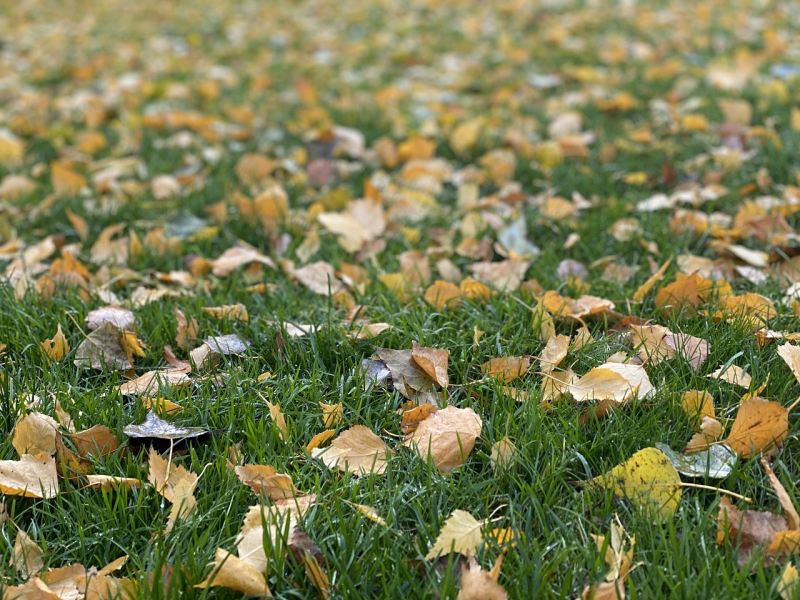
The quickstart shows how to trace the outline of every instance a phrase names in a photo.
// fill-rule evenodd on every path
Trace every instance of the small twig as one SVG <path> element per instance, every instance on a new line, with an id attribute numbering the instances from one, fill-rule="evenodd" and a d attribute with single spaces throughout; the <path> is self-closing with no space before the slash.
<path id="1" fill-rule="evenodd" d="M 788 412 L 791 412 L 792 409 L 799 404 L 800 404 L 800 397 L 797 398 L 787 409 Z"/>
<path id="2" fill-rule="evenodd" d="M 84 338 L 88 338 L 88 336 L 83 330 L 74 317 L 67 311 L 65 311 L 65 313 L 68 317 L 75 325 L 79 330 L 84 337 Z"/>
<path id="3" fill-rule="evenodd" d="M 733 497 L 744 501 L 748 503 L 752 503 L 754 501 L 750 498 L 722 488 L 716 487 L 700 484 L 681 482 L 680 485 L 682 487 L 687 487 L 707 490 L 726 494 Z"/>

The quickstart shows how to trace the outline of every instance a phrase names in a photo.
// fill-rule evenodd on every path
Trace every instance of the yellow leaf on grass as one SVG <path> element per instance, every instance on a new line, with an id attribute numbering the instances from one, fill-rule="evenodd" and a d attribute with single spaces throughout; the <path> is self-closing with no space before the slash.
<path id="1" fill-rule="evenodd" d="M 224 319 L 249 321 L 249 317 L 247 309 L 243 304 L 238 303 L 236 304 L 227 305 L 216 307 L 203 307 L 202 310 L 218 319 Z"/>
<path id="2" fill-rule="evenodd" d="M 331 587 L 329 580 L 325 572 L 314 557 L 307 551 L 303 551 L 301 557 L 307 577 L 317 590 L 321 598 L 327 599 L 330 593 Z"/>
<path id="3" fill-rule="evenodd" d="M 798 381 L 800 383 L 800 346 L 797 346 L 786 343 L 778 348 L 778 354 L 787 364 Z"/>
<path id="4" fill-rule="evenodd" d="M 60 425 L 49 416 L 36 412 L 32 412 L 17 421 L 14 431 L 14 436 L 12 440 L 12 444 L 19 454 L 37 454 L 44 452 L 51 455 L 55 453 L 56 447 L 55 437 Z"/>
<path id="5" fill-rule="evenodd" d="M 448 475 L 456 468 L 463 465 L 473 448 L 475 441 L 482 431 L 482 419 L 470 408 L 460 409 L 452 405 L 444 409 L 431 413 L 407 438 L 403 445 L 415 448 L 419 455 L 425 460 L 430 456 L 434 464 L 442 474 Z"/>
<path id="6" fill-rule="evenodd" d="M 692 420 L 696 420 L 699 425 L 705 417 L 715 418 L 714 398 L 708 391 L 690 390 L 682 394 L 681 401 L 683 409 Z"/>
<path id="7" fill-rule="evenodd" d="M 461 577 L 460 589 L 456 600 L 508 600 L 508 595 L 502 587 L 498 584 L 493 576 L 493 571 L 489 572 L 483 570 L 471 554 L 467 560 L 467 565 L 462 568 Z"/>
<path id="8" fill-rule="evenodd" d="M 473 555 L 482 542 L 481 529 L 485 522 L 476 520 L 470 513 L 458 509 L 453 511 L 444 524 L 441 531 L 434 544 L 426 555 L 425 559 L 430 560 L 453 552 L 466 555 Z"/>
<path id="9" fill-rule="evenodd" d="M 57 162 L 51 162 L 51 180 L 55 195 L 59 197 L 68 196 L 77 196 L 81 190 L 87 183 L 85 177 Z"/>
<path id="10" fill-rule="evenodd" d="M 651 276 L 647 281 L 638 288 L 634 294 L 633 299 L 636 302 L 641 302 L 654 286 L 659 281 L 662 279 L 667 269 L 670 265 L 672 261 L 671 257 L 660 267 L 658 271 Z"/>
<path id="11" fill-rule="evenodd" d="M 322 409 L 323 413 L 323 423 L 326 428 L 334 427 L 340 424 L 343 419 L 343 404 L 336 404 L 330 405 L 320 402 L 319 405 Z"/>
<path id="12" fill-rule="evenodd" d="M 595 478 L 589 484 L 594 487 L 603 487 L 613 490 L 616 495 L 621 496 L 638 503 L 655 517 L 667 518 L 673 515 L 678 507 L 682 490 L 679 474 L 669 459 L 661 450 L 652 447 L 641 450 L 622 463 L 606 473 Z"/>
<path id="13" fill-rule="evenodd" d="M 333 437 L 336 433 L 336 429 L 328 429 L 314 435 L 307 445 L 306 448 L 309 452 L 323 444 Z"/>
<path id="14" fill-rule="evenodd" d="M 174 464 L 171 460 L 164 459 L 157 451 L 151 448 L 149 454 L 149 464 L 148 481 L 155 487 L 157 492 L 172 503 L 175 501 L 175 488 L 182 481 L 187 481 L 191 487 L 196 486 L 199 476 L 179 465 Z"/>
<path id="15" fill-rule="evenodd" d="M 294 485 L 290 475 L 279 473 L 272 467 L 268 465 L 259 465 L 248 464 L 240 466 L 236 466 L 234 470 L 241 482 L 251 488 L 253 492 L 259 495 L 264 495 L 274 501 L 299 495 Z"/>
<path id="16" fill-rule="evenodd" d="M 388 464 L 388 457 L 394 454 L 383 441 L 368 428 L 361 425 L 357 425 L 341 433 L 332 443 L 330 447 L 324 449 L 316 448 L 312 450 L 312 456 L 320 459 L 331 469 L 336 468 L 343 472 L 349 471 L 358 476 L 374 473 L 378 475 L 383 474 Z"/>
<path id="17" fill-rule="evenodd" d="M 706 376 L 709 378 L 716 379 L 732 384 L 737 385 L 749 390 L 752 380 L 750 375 L 744 372 L 742 368 L 736 365 L 729 365 L 727 368 L 723 365 L 712 373 Z"/>
<path id="18" fill-rule="evenodd" d="M 453 309 L 461 305 L 461 291 L 459 287 L 451 283 L 445 281 L 437 280 L 426 291 L 424 295 L 425 301 L 435 307 L 438 312 L 446 308 Z"/>
<path id="19" fill-rule="evenodd" d="M 450 146 L 456 155 L 463 155 L 477 143 L 479 137 L 485 121 L 484 117 L 478 117 L 459 124 L 452 132 L 449 139 Z"/>
<path id="20" fill-rule="evenodd" d="M 22 496 L 36 498 L 50 498 L 56 496 L 59 489 L 55 459 L 43 452 L 36 455 L 23 454 L 18 461 L 4 460 L 0 462 L 0 494 Z"/>
<path id="21" fill-rule="evenodd" d="M 42 350 L 47 357 L 56 361 L 60 360 L 69 353 L 70 347 L 62 331 L 60 323 L 58 324 L 57 331 L 53 337 L 44 340 L 41 344 Z"/>
<path id="22" fill-rule="evenodd" d="M 795 530 L 800 528 L 800 516 L 786 490 L 774 473 L 766 459 L 762 457 L 761 463 L 765 470 L 769 479 L 770 484 L 775 492 L 786 516 L 788 530 Z"/>
<path id="23" fill-rule="evenodd" d="M 482 372 L 502 380 L 507 383 L 525 374 L 531 365 L 528 357 L 501 357 L 493 359 L 481 365 Z"/>
<path id="24" fill-rule="evenodd" d="M 289 438 L 289 434 L 285 418 L 280 408 L 280 404 L 274 404 L 268 401 L 266 401 L 271 417 L 279 430 L 281 439 L 286 442 Z"/>
<path id="25" fill-rule="evenodd" d="M 365 516 L 371 520 L 383 526 L 387 526 L 387 522 L 383 519 L 373 507 L 365 505 L 358 504 L 346 502 Z"/>
<path id="26" fill-rule="evenodd" d="M 566 335 L 555 335 L 548 340 L 544 349 L 539 359 L 540 363 L 540 371 L 545 374 L 550 374 L 555 368 L 559 366 L 568 353 L 570 342 L 570 337 Z"/>
<path id="27" fill-rule="evenodd" d="M 798 582 L 800 582 L 800 575 L 796 567 L 791 562 L 787 562 L 781 573 L 781 576 L 777 586 L 777 590 L 783 600 L 791 600 L 795 597 L 795 593 L 798 587 Z M 800 115 L 800 111 L 798 111 L 798 115 Z"/>
<path id="28" fill-rule="evenodd" d="M 218 548 L 215 554 L 215 559 L 212 572 L 204 581 L 194 586 L 196 588 L 223 587 L 254 597 L 261 597 L 272 596 L 264 575 L 251 565 L 241 560 L 226 550 Z"/>
<path id="29" fill-rule="evenodd" d="M 742 458 L 748 458 L 770 447 L 783 441 L 788 435 L 788 410 L 780 404 L 760 397 L 754 397 L 742 403 L 739 408 L 738 412 L 725 443 L 729 446 Z"/>

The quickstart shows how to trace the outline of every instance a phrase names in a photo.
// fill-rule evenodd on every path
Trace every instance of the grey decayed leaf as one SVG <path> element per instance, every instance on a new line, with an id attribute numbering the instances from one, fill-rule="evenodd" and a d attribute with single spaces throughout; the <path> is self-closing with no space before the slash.
<path id="1" fill-rule="evenodd" d="M 244 353 L 249 346 L 249 342 L 242 340 L 237 334 L 229 334 L 221 336 L 210 336 L 203 342 L 213 351 L 221 355 L 239 354 Z"/>
<path id="2" fill-rule="evenodd" d="M 100 370 L 108 369 L 125 370 L 133 368 L 127 356 L 121 341 L 120 329 L 115 325 L 109 322 L 105 322 L 97 329 L 88 335 L 76 350 L 74 364 L 79 367 L 90 367 Z"/>
<path id="3" fill-rule="evenodd" d="M 191 438 L 200 436 L 206 433 L 205 429 L 192 427 L 178 427 L 158 417 L 153 411 L 149 411 L 141 424 L 135 425 L 129 425 L 124 427 L 123 431 L 128 437 L 135 438 L 155 438 L 167 440 L 171 440 Z"/>
<path id="4" fill-rule="evenodd" d="M 363 359 L 361 367 L 364 376 L 366 391 L 372 386 L 379 388 L 384 388 L 388 386 L 392 383 L 391 372 L 387 366 L 382 360 L 376 359 Z"/>
<path id="5" fill-rule="evenodd" d="M 675 452 L 665 444 L 658 442 L 655 446 L 666 455 L 681 474 L 690 477 L 708 477 L 721 479 L 727 477 L 731 472 L 737 461 L 737 456 L 729 447 L 723 444 L 715 444 L 703 451 L 687 455 L 680 454 Z"/>

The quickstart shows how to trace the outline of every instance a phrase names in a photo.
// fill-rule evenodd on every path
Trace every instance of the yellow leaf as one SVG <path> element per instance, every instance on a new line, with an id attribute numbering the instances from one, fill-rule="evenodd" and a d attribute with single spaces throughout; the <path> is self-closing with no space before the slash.
<path id="1" fill-rule="evenodd" d="M 780 404 L 758 397 L 754 397 L 741 404 L 727 439 L 724 442 L 743 458 L 748 458 L 770 447 L 783 441 L 788 435 L 788 410 Z"/>
<path id="2" fill-rule="evenodd" d="M 487 572 L 482 569 L 472 555 L 468 555 L 467 564 L 462 570 L 461 577 L 460 589 L 456 600 L 507 600 L 508 596 L 504 589 L 498 584 L 493 576 L 493 572 Z"/>
<path id="3" fill-rule="evenodd" d="M 24 579 L 28 579 L 43 568 L 44 564 L 43 558 L 44 554 L 42 550 L 23 530 L 19 529 L 17 532 L 12 555 L 8 565 L 12 565 Z"/>
<path id="4" fill-rule="evenodd" d="M 319 405 L 322 409 L 323 413 L 323 420 L 324 426 L 330 428 L 339 425 L 343 419 L 343 404 L 336 404 L 330 405 L 320 402 Z"/>
<path id="5" fill-rule="evenodd" d="M 457 155 L 463 155 L 477 143 L 479 137 L 485 121 L 484 117 L 478 117 L 459 124 L 452 132 L 449 139 L 450 146 Z"/>
<path id="6" fill-rule="evenodd" d="M 203 307 L 203 311 L 213 316 L 218 319 L 224 319 L 249 321 L 249 315 L 246 307 L 240 303 L 227 305 L 216 307 Z"/>
<path id="7" fill-rule="evenodd" d="M 783 600 L 792 600 L 795 596 L 798 585 L 798 580 L 800 580 L 800 576 L 796 567 L 791 562 L 787 562 L 783 570 L 782 570 L 780 579 L 778 583 L 777 590 Z M 800 116 L 798 116 L 798 125 L 797 130 L 800 130 Z M 800 115 L 800 110 L 798 110 L 798 115 Z"/>
<path id="8" fill-rule="evenodd" d="M 525 374 L 531 365 L 528 357 L 501 357 L 493 359 L 481 365 L 481 371 L 484 373 L 500 379 L 506 383 L 510 382 Z"/>
<path id="9" fill-rule="evenodd" d="M 460 288 L 453 284 L 445 281 L 437 280 L 434 284 L 427 288 L 424 297 L 425 301 L 435 307 L 438 312 L 446 308 L 451 309 L 459 307 L 462 301 Z"/>
<path id="10" fill-rule="evenodd" d="M 304 551 L 301 556 L 306 575 L 317 590 L 320 597 L 324 599 L 328 598 L 331 588 L 327 575 L 314 558 L 309 552 Z"/>
<path id="11" fill-rule="evenodd" d="M 55 459 L 43 452 L 36 455 L 23 454 L 18 461 L 4 460 L 0 462 L 0 494 L 13 495 L 36 498 L 50 498 L 56 496 L 59 489 Z"/>
<path id="12" fill-rule="evenodd" d="M 423 347 L 413 340 L 412 345 L 412 358 L 431 378 L 444 388 L 449 385 L 448 368 L 449 350 Z"/>
<path id="13" fill-rule="evenodd" d="M 800 381 L 800 346 L 797 346 L 787 343 L 778 348 L 778 354 L 787 364 L 796 378 L 799 383 Z"/>
<path id="14" fill-rule="evenodd" d="M 251 596 L 258 597 L 273 596 L 268 587 L 264 575 L 251 565 L 246 563 L 227 551 L 220 548 L 216 552 L 212 573 L 202 582 L 194 586 L 195 588 L 224 587 Z"/>
<path id="15" fill-rule="evenodd" d="M 333 437 L 336 433 L 336 429 L 327 429 L 313 436 L 309 443 L 307 444 L 306 448 L 309 452 L 323 444 Z"/>
<path id="16" fill-rule="evenodd" d="M 682 490 L 679 475 L 672 463 L 661 450 L 652 447 L 641 450 L 622 463 L 606 473 L 595 478 L 589 484 L 594 487 L 603 487 L 613 490 L 616 495 L 621 496 L 638 503 L 655 517 L 667 518 L 673 515 L 678 507 Z"/>
<path id="17" fill-rule="evenodd" d="M 761 463 L 765 470 L 769 479 L 770 484 L 775 492 L 786 516 L 788 530 L 795 530 L 800 528 L 800 516 L 786 490 L 774 473 L 766 459 L 762 457 Z"/>
<path id="18" fill-rule="evenodd" d="M 568 352 L 570 343 L 570 337 L 566 335 L 555 335 L 548 340 L 544 349 L 539 359 L 541 372 L 545 374 L 550 374 L 555 368 L 559 366 L 562 361 L 566 356 Z"/>
<path id="19" fill-rule="evenodd" d="M 465 555 L 469 554 L 473 555 L 482 542 L 481 528 L 485 525 L 483 521 L 478 521 L 468 512 L 458 509 L 453 511 L 444 524 L 441 531 L 434 544 L 426 555 L 425 559 L 430 560 L 453 552 Z"/>
<path id="20" fill-rule="evenodd" d="M 12 440 L 12 444 L 19 454 L 37 454 L 44 452 L 51 455 L 55 453 L 56 447 L 56 434 L 59 428 L 58 423 L 49 416 L 36 412 L 32 412 L 17 421 L 14 431 L 14 436 Z"/>
<path id="21" fill-rule="evenodd" d="M 62 331 L 60 323 L 58 324 L 56 333 L 53 337 L 44 340 L 41 345 L 42 350 L 46 356 L 53 360 L 61 360 L 65 355 L 69 353 L 70 349 L 69 345 Z"/>
<path id="22" fill-rule="evenodd" d="M 271 417 L 279 430 L 281 439 L 284 441 L 288 441 L 289 434 L 287 425 L 279 404 L 274 404 L 268 401 L 266 401 Z"/>
<path id="23" fill-rule="evenodd" d="M 651 276 L 648 280 L 637 289 L 633 296 L 633 300 L 636 302 L 641 302 L 654 286 L 659 281 L 662 279 L 667 269 L 670 265 L 672 261 L 671 257 L 660 267 L 658 271 Z"/>
<path id="24" fill-rule="evenodd" d="M 692 420 L 696 420 L 698 425 L 706 417 L 715 418 L 714 397 L 706 391 L 690 390 L 682 394 L 681 399 L 683 409 Z"/>
<path id="25" fill-rule="evenodd" d="M 256 465 L 248 464 L 234 467 L 234 471 L 241 482 L 251 488 L 254 493 L 266 496 L 273 501 L 288 498 L 300 495 L 294 486 L 290 475 L 279 473 L 272 467 L 267 465 Z"/>
<path id="26" fill-rule="evenodd" d="M 86 184 L 86 179 L 78 173 L 64 166 L 58 162 L 53 162 L 51 165 L 51 179 L 53 188 L 56 196 L 60 197 L 67 196 L 77 196 Z"/>
<path id="27" fill-rule="evenodd" d="M 373 507 L 365 505 L 358 504 L 346 502 L 365 516 L 371 520 L 383 526 L 387 526 L 387 522 L 381 517 Z"/>
<path id="28" fill-rule="evenodd" d="M 723 365 L 712 373 L 706 376 L 709 378 L 719 379 L 728 383 L 741 386 L 746 389 L 749 389 L 752 379 L 750 375 L 744 372 L 742 368 L 736 365 L 729 365 L 727 368 Z"/>

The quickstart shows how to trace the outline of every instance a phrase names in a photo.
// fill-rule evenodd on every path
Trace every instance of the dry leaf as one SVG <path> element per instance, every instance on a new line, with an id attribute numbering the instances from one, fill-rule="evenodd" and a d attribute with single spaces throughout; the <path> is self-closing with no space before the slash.
<path id="1" fill-rule="evenodd" d="M 332 442 L 330 447 L 323 449 L 316 448 L 312 450 L 312 457 L 321 459 L 329 469 L 337 468 L 343 472 L 351 472 L 358 476 L 374 473 L 378 475 L 383 474 L 388 464 L 388 457 L 394 454 L 388 447 L 382 439 L 377 436 L 367 427 L 361 425 L 357 425 L 343 432 Z"/>
<path id="2" fill-rule="evenodd" d="M 778 348 L 778 354 L 787 364 L 796 378 L 799 383 L 800 381 L 800 346 L 797 346 L 787 343 Z"/>
<path id="3" fill-rule="evenodd" d="M 518 452 L 516 447 L 510 439 L 507 437 L 493 443 L 490 458 L 492 466 L 495 472 L 499 472 L 509 470 L 514 464 L 518 456 Z"/>
<path id="4" fill-rule="evenodd" d="M 478 521 L 468 512 L 458 509 L 453 511 L 444 524 L 441 531 L 434 544 L 424 558 L 430 560 L 453 552 L 465 555 L 473 555 L 482 542 L 481 528 L 485 525 L 483 521 Z"/>
<path id="5" fill-rule="evenodd" d="M 229 275 L 241 267 L 252 263 L 256 263 L 268 266 L 273 269 L 275 268 L 274 262 L 268 257 L 262 254 L 254 248 L 240 245 L 228 249 L 215 260 L 210 261 L 213 275 L 221 278 Z"/>
<path id="6" fill-rule="evenodd" d="M 69 353 L 70 348 L 68 342 L 63 334 L 60 323 L 58 324 L 57 331 L 55 335 L 51 338 L 45 339 L 41 344 L 42 350 L 47 357 L 56 361 L 60 360 Z"/>
<path id="7" fill-rule="evenodd" d="M 310 553 L 303 551 L 301 558 L 305 571 L 307 577 L 318 591 L 320 598 L 327 599 L 331 591 L 331 587 L 326 573 Z"/>
<path id="8" fill-rule="evenodd" d="M 721 380 L 734 385 L 738 385 L 746 389 L 749 389 L 751 385 L 752 379 L 750 375 L 744 372 L 742 368 L 735 365 L 729 365 L 727 368 L 723 365 L 712 373 L 706 376 L 709 378 Z"/>
<path id="9" fill-rule="evenodd" d="M 116 437 L 109 428 L 101 425 L 96 425 L 91 428 L 74 434 L 69 435 L 78 452 L 82 457 L 86 457 L 90 455 L 100 458 L 111 454 L 116 451 L 119 445 L 118 441 Z"/>
<path id="10" fill-rule="evenodd" d="M 44 553 L 42 549 L 22 530 L 18 529 L 11 557 L 8 564 L 16 569 L 23 579 L 28 579 L 35 574 L 42 570 L 44 563 L 43 559 Z"/>
<path id="11" fill-rule="evenodd" d="M 42 453 L 35 455 L 23 454 L 18 461 L 4 460 L 0 462 L 0 493 L 11 496 L 15 495 L 36 498 L 51 498 L 58 494 L 59 487 L 58 485 L 56 464 L 54 459 L 46 453 Z"/>
<path id="12" fill-rule="evenodd" d="M 290 475 L 279 473 L 271 466 L 246 464 L 241 466 L 237 466 L 233 469 L 241 482 L 251 488 L 254 493 L 266 496 L 273 501 L 288 498 L 300 495 L 294 485 Z"/>
<path id="13" fill-rule="evenodd" d="M 328 263 L 323 261 L 318 261 L 307 265 L 299 269 L 295 269 L 290 273 L 294 278 L 316 294 L 327 296 L 332 296 L 343 289 L 343 284 L 336 276 L 334 267 Z"/>
<path id="14" fill-rule="evenodd" d="M 78 475 L 86 476 L 93 469 L 93 465 L 92 461 L 77 455 L 64 445 L 61 433 L 57 432 L 55 441 L 57 464 L 57 472 L 63 478 L 76 479 Z"/>
<path id="15" fill-rule="evenodd" d="M 280 404 L 273 404 L 268 401 L 266 401 L 271 417 L 279 431 L 281 440 L 288 441 L 289 437 L 289 434 L 285 418 L 280 408 Z"/>
<path id="16" fill-rule="evenodd" d="M 446 281 L 436 280 L 432 285 L 428 287 L 424 295 L 424 300 L 438 311 L 442 311 L 446 308 L 454 309 L 461 305 L 462 297 L 460 288 L 452 283 Z"/>
<path id="17" fill-rule="evenodd" d="M 195 588 L 224 587 L 252 597 L 260 597 L 273 596 L 268 587 L 264 575 L 253 566 L 241 560 L 226 550 L 219 548 L 216 552 L 211 574 L 202 582 L 194 586 Z"/>
<path id="18" fill-rule="evenodd" d="M 343 419 L 343 404 L 338 404 L 330 405 L 320 402 L 318 403 L 323 412 L 323 423 L 326 428 L 335 427 L 341 423 Z"/>
<path id="19" fill-rule="evenodd" d="M 177 323 L 176 340 L 178 347 L 184 350 L 188 350 L 190 346 L 188 341 L 197 339 L 199 330 L 199 326 L 195 318 L 193 317 L 189 320 L 183 312 L 176 307 L 175 310 L 175 315 Z"/>
<path id="20" fill-rule="evenodd" d="M 486 374 L 493 376 L 507 383 L 525 374 L 531 365 L 528 357 L 501 357 L 490 360 L 481 365 L 481 371 Z"/>
<path id="21" fill-rule="evenodd" d="M 335 436 L 337 430 L 333 429 L 328 429 L 316 434 L 315 434 L 306 446 L 306 450 L 310 452 L 314 449 L 319 447 L 330 439 Z"/>
<path id="22" fill-rule="evenodd" d="M 761 463 L 767 474 L 770 484 L 775 492 L 786 516 L 788 530 L 797 530 L 800 526 L 800 517 L 787 491 L 777 478 L 766 459 L 762 457 Z"/>
<path id="23" fill-rule="evenodd" d="M 110 369 L 124 371 L 133 368 L 123 345 L 120 329 L 114 324 L 106 322 L 90 334 L 86 338 L 78 347 L 75 353 L 74 364 L 79 367 L 91 367 L 98 370 Z"/>
<path id="24" fill-rule="evenodd" d="M 725 443 L 729 446 L 742 458 L 748 458 L 782 442 L 788 435 L 788 410 L 780 404 L 758 397 L 754 397 L 747 400 L 740 405 L 738 412 Z"/>
<path id="25" fill-rule="evenodd" d="M 456 468 L 463 465 L 473 448 L 475 441 L 480 435 L 482 427 L 482 420 L 471 408 L 461 409 L 451 405 L 446 408 L 432 413 L 409 435 L 403 445 L 413 447 L 423 459 L 427 460 L 429 456 L 439 471 L 444 475 L 448 475 Z"/>
<path id="26" fill-rule="evenodd" d="M 466 567 L 462 568 L 460 589 L 456 600 L 507 600 L 508 596 L 504 589 L 497 583 L 493 573 L 484 571 L 476 561 L 472 555 L 469 555 Z"/>
<path id="27" fill-rule="evenodd" d="M 426 374 L 443 388 L 447 388 L 449 383 L 448 368 L 449 351 L 442 349 L 429 348 L 421 346 L 415 341 L 412 344 L 412 351 L 411 355 L 413 359 Z"/>
<path id="28" fill-rule="evenodd" d="M 687 415 L 699 425 L 705 417 L 715 418 L 714 398 L 708 391 L 690 390 L 682 394 L 681 399 L 682 406 Z"/>
<path id="29" fill-rule="evenodd" d="M 115 491 L 120 488 L 127 488 L 125 489 L 137 488 L 141 485 L 141 481 L 139 479 L 131 478 L 117 477 L 105 475 L 86 475 L 90 487 L 101 489 L 107 491 Z"/>
<path id="30" fill-rule="evenodd" d="M 563 360 L 566 356 L 569 350 L 570 340 L 569 336 L 563 335 L 555 335 L 548 340 L 544 349 L 539 359 L 540 363 L 540 371 L 544 374 L 549 375 Z"/>
<path id="31" fill-rule="evenodd" d="M 643 284 L 637 289 L 633 296 L 633 300 L 636 302 L 641 302 L 654 286 L 658 282 L 662 279 L 667 269 L 670 265 L 672 261 L 672 258 L 670 258 Z"/>
<path id="32" fill-rule="evenodd" d="M 145 373 L 135 379 L 126 382 L 115 387 L 122 395 L 153 395 L 158 393 L 161 388 L 182 387 L 189 384 L 192 381 L 186 373 L 179 372 L 173 369 L 168 370 L 150 371 Z"/>
<path id="33" fill-rule="evenodd" d="M 432 391 L 435 386 L 435 382 L 418 364 L 412 357 L 412 350 L 396 350 L 385 348 L 375 348 L 375 352 L 390 370 L 395 389 L 408 398 L 412 398 L 416 396 L 415 392 L 425 392 Z"/>
<path id="34" fill-rule="evenodd" d="M 14 431 L 14 436 L 11 443 L 20 455 L 45 453 L 53 455 L 56 449 L 55 439 L 59 426 L 57 422 L 49 416 L 36 412 L 32 412 L 17 421 Z"/>
<path id="35" fill-rule="evenodd" d="M 780 579 L 777 585 L 777 590 L 780 595 L 782 600 L 793 600 L 795 593 L 798 588 L 798 582 L 800 582 L 800 575 L 796 567 L 788 561 L 781 573 Z"/>
<path id="36" fill-rule="evenodd" d="M 127 331 L 135 331 L 135 316 L 130 310 L 115 306 L 106 306 L 101 308 L 90 311 L 84 321 L 87 326 L 90 330 L 96 330 L 106 323 L 110 323 L 120 330 Z"/>
<path id="37" fill-rule="evenodd" d="M 176 497 L 175 490 L 180 482 L 185 481 L 193 490 L 199 479 L 198 475 L 188 470 L 165 459 L 156 451 L 150 447 L 149 456 L 149 462 L 148 481 L 155 487 L 157 492 L 170 502 L 174 503 Z"/>
<path id="38" fill-rule="evenodd" d="M 350 503 L 352 502 L 346 502 L 360 512 L 365 516 L 371 520 L 383 526 L 388 526 L 387 522 L 383 519 L 373 507 L 365 505 Z"/>
<path id="39" fill-rule="evenodd" d="M 639 365 L 608 362 L 592 369 L 587 374 L 568 385 L 569 392 L 577 401 L 598 400 L 608 400 L 620 404 L 630 399 L 636 394 L 641 399 L 653 395 L 655 391 L 644 368 Z"/>
<path id="40" fill-rule="evenodd" d="M 606 473 L 597 477 L 590 482 L 590 486 L 610 488 L 617 495 L 626 498 L 637 503 L 650 512 L 653 517 L 658 516 L 665 519 L 673 515 L 678 507 L 682 490 L 679 474 L 669 459 L 660 449 L 650 447 L 639 451 L 627 460 Z"/>

